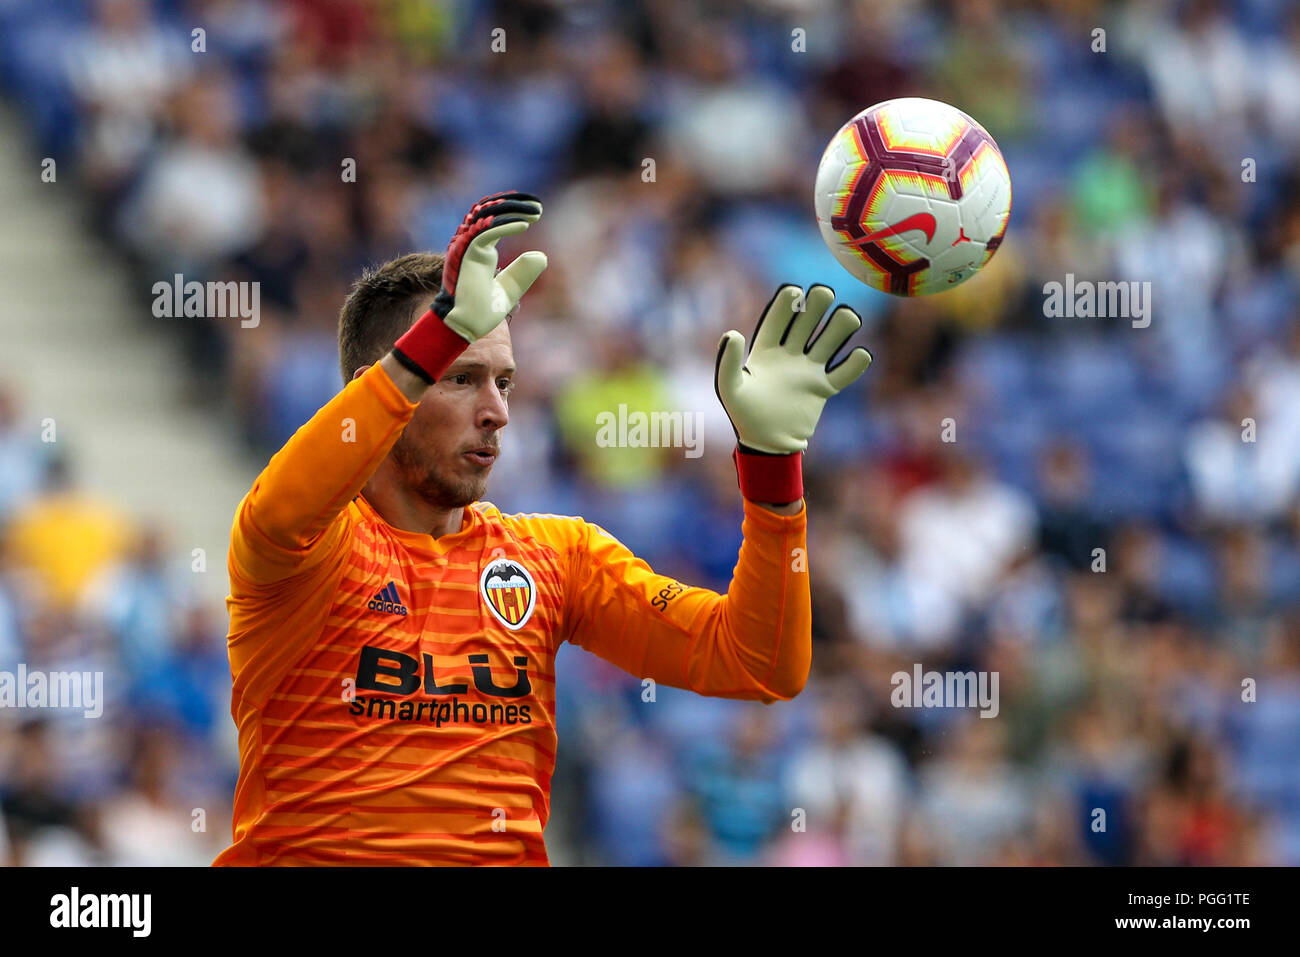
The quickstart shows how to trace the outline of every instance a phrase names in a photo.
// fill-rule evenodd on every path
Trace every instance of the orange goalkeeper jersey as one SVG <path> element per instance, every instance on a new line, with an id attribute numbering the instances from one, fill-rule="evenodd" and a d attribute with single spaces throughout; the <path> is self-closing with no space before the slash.
<path id="1" fill-rule="evenodd" d="M 231 539 L 228 647 L 233 680 L 232 713 L 239 732 L 240 768 L 234 803 L 233 844 L 217 857 L 216 865 L 547 864 L 544 840 L 556 746 L 554 661 L 559 644 L 567 639 L 642 678 L 708 695 L 770 702 L 794 697 L 806 682 L 811 656 L 810 603 L 805 556 L 805 512 L 785 518 L 746 502 L 740 558 L 726 596 L 659 576 L 604 530 L 577 517 L 504 514 L 486 501 L 466 507 L 460 531 L 439 537 L 392 527 L 360 493 L 416 409 L 377 363 L 330 400 L 274 457 L 239 505 Z"/>

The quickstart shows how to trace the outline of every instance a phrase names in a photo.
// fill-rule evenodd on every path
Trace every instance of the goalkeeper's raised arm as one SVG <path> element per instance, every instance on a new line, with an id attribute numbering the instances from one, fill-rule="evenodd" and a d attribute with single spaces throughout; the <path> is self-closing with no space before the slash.
<path id="1" fill-rule="evenodd" d="M 745 512 L 741 553 L 725 596 L 658 576 L 600 527 L 585 525 L 571 588 L 573 595 L 572 641 L 638 675 L 712 696 L 772 701 L 797 696 L 806 681 L 811 661 L 811 616 L 801 459 L 827 399 L 860 377 L 872 361 L 866 349 L 856 348 L 838 362 L 834 359 L 861 325 L 861 318 L 845 305 L 833 311 L 819 335 L 813 335 L 835 296 L 829 287 L 814 284 L 805 296 L 799 287 L 788 285 L 780 287 L 760 318 L 747 359 L 744 336 L 733 330 L 722 337 L 716 361 L 715 389 L 737 432 L 735 459 Z"/>
<path id="2" fill-rule="evenodd" d="M 541 202 L 526 193 L 508 192 L 484 198 L 467 213 L 450 244 L 439 271 L 430 272 L 425 256 L 414 255 L 408 268 L 400 259 L 380 282 L 361 282 L 345 307 L 339 342 L 345 375 L 354 380 L 295 434 L 282 450 L 276 454 L 239 507 L 231 554 L 231 576 L 249 585 L 263 585 L 304 572 L 342 544 L 344 508 L 378 472 L 410 422 L 417 404 L 436 380 L 447 379 L 449 391 L 470 372 L 483 375 L 478 353 L 460 362 L 468 347 L 492 334 L 547 265 L 544 253 L 527 251 L 497 275 L 497 241 L 525 230 L 542 215 Z M 429 309 L 411 325 L 410 319 L 430 278 L 440 274 L 440 285 Z M 396 322 L 396 344 L 377 361 L 383 375 L 372 367 L 375 345 Z M 494 456 L 482 449 L 478 467 L 459 463 L 473 485 L 475 476 L 484 480 Z M 348 311 L 371 314 L 363 319 L 347 316 Z M 495 439 L 477 444 L 494 446 Z"/>

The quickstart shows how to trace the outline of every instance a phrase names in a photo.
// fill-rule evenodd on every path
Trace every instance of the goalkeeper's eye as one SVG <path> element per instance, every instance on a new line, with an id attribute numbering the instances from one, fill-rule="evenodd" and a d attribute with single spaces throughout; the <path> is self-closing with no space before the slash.
<path id="1" fill-rule="evenodd" d="M 503 396 L 507 396 L 513 391 L 515 384 L 513 380 L 508 378 L 503 377 L 498 380 L 497 385 Z"/>

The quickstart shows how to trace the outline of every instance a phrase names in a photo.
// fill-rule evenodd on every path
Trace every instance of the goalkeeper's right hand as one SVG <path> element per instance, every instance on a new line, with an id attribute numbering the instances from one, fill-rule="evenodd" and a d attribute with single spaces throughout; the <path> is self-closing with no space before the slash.
<path id="1" fill-rule="evenodd" d="M 504 192 L 483 198 L 469 210 L 450 242 L 443 265 L 441 289 L 428 311 L 398 340 L 393 351 L 395 358 L 405 367 L 432 385 L 467 346 L 488 334 L 504 320 L 548 264 L 545 254 L 536 250 L 523 253 L 497 274 L 498 240 L 522 232 L 542 215 L 542 204 L 534 195 L 518 192 Z"/>

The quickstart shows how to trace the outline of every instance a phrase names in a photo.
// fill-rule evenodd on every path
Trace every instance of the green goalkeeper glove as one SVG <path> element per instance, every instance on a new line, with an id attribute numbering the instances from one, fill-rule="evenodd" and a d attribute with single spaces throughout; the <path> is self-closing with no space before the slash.
<path id="1" fill-rule="evenodd" d="M 835 309 L 815 341 L 812 337 L 835 296 L 833 289 L 819 284 L 810 287 L 805 298 L 799 286 L 784 285 L 779 288 L 760 318 L 747 360 L 744 335 L 732 329 L 720 341 L 715 370 L 715 390 L 738 435 L 737 464 L 744 496 L 754 501 L 781 503 L 796 501 L 802 497 L 800 453 L 806 450 L 827 399 L 860 378 L 873 360 L 867 349 L 857 347 L 833 367 L 831 362 L 861 325 L 861 318 L 847 305 Z"/>

